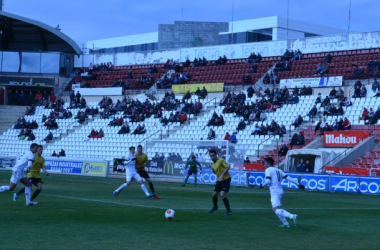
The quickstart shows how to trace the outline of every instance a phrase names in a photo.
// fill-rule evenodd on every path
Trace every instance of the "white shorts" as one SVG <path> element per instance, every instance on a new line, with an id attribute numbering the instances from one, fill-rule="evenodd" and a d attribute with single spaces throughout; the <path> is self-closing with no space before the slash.
<path id="1" fill-rule="evenodd" d="M 24 172 L 19 170 L 15 171 L 12 170 L 12 175 L 10 179 L 11 182 L 15 184 L 18 184 L 21 179 L 26 178 L 27 178 L 27 174 Z"/>
<path id="2" fill-rule="evenodd" d="M 277 207 L 281 207 L 282 205 L 281 201 L 284 193 L 283 194 L 283 190 L 275 190 L 270 192 L 271 194 L 271 202 L 272 208 Z"/>
<path id="3" fill-rule="evenodd" d="M 142 180 L 141 176 L 136 172 L 126 172 L 126 180 L 127 182 L 131 182 L 132 180 L 132 178 L 136 180 L 138 182 Z"/>

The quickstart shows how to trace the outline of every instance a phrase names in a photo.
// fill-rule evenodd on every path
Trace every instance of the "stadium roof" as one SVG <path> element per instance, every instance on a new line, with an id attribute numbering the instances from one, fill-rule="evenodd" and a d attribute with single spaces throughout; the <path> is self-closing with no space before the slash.
<path id="1" fill-rule="evenodd" d="M 0 50 L 5 51 L 42 51 L 70 53 L 80 55 L 82 52 L 78 45 L 69 37 L 56 28 L 54 28 L 38 21 L 16 15 L 2 11 L 0 11 Z"/>

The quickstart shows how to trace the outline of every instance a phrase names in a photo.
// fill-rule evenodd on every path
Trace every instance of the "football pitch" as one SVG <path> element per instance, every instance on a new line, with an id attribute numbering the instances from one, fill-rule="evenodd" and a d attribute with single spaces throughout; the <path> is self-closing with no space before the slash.
<path id="1" fill-rule="evenodd" d="M 24 194 L 14 203 L 12 199 L 13 192 L 0 193 L 0 249 L 223 249 L 380 249 L 380 197 L 350 194 L 295 191 L 286 189 L 283 201 L 283 208 L 298 215 L 298 228 L 277 228 L 281 223 L 271 210 L 268 189 L 240 187 L 231 187 L 229 198 L 233 215 L 227 216 L 221 199 L 219 199 L 219 210 L 211 214 L 207 213 L 212 205 L 211 197 L 213 186 L 203 185 L 181 187 L 179 183 L 155 182 L 156 193 L 162 197 L 159 201 L 153 198 L 147 199 L 139 186 L 136 182 L 122 191 L 118 197 L 113 197 L 112 192 L 126 179 L 119 179 L 58 175 L 42 176 L 44 183 L 44 189 L 36 200 L 40 203 L 34 207 L 26 207 Z M 11 171 L 0 171 L 0 186 L 9 183 Z M 167 208 L 175 209 L 177 217 L 172 221 L 166 220 L 164 214 Z M 16 189 L 21 189 L 22 183 Z"/>

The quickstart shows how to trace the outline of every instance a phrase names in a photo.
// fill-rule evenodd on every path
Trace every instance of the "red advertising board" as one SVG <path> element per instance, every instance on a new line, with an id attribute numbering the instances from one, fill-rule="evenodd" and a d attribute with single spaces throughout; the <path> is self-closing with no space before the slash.
<path id="1" fill-rule="evenodd" d="M 250 163 L 248 164 L 244 164 L 244 169 L 247 170 L 263 171 L 265 171 L 265 168 L 263 164 L 259 163 Z"/>
<path id="2" fill-rule="evenodd" d="M 360 143 L 362 141 L 369 137 L 370 133 L 370 131 L 326 131 L 325 133 L 324 131 L 324 136 L 323 141 L 324 147 L 354 147 Z"/>
<path id="3" fill-rule="evenodd" d="M 355 175 L 368 176 L 370 175 L 369 170 L 370 169 L 360 168 L 342 167 L 340 167 L 326 166 L 325 169 L 326 172 L 334 172 L 335 174 L 350 175 Z"/>

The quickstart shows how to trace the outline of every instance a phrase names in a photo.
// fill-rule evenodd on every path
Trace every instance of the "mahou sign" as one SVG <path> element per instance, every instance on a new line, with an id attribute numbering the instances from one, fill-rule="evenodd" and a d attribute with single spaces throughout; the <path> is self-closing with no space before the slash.
<path id="1" fill-rule="evenodd" d="M 333 131 L 327 132 L 328 131 L 324 132 L 324 147 L 353 147 L 357 145 L 362 141 L 369 137 L 370 133 L 369 131 Z"/>

